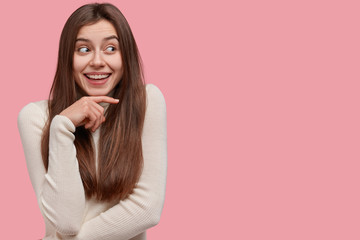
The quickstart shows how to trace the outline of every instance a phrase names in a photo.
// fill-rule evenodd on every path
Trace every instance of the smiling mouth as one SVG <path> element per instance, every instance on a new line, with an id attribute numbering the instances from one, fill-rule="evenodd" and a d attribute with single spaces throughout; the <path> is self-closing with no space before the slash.
<path id="1" fill-rule="evenodd" d="M 103 80 L 108 78 L 111 74 L 111 73 L 109 74 L 84 74 L 85 76 L 86 77 L 91 80 Z"/>

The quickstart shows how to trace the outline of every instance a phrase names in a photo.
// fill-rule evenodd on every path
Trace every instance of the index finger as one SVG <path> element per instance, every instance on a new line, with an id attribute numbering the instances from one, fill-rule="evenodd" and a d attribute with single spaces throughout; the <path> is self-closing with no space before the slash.
<path id="1" fill-rule="evenodd" d="M 102 103 L 100 102 L 109 103 L 115 104 L 119 102 L 119 99 L 117 99 L 107 96 L 90 96 L 88 97 L 97 103 Z"/>

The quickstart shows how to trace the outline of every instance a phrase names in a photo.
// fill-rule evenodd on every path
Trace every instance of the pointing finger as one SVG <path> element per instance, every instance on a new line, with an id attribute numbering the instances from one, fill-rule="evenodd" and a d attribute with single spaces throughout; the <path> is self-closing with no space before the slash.
<path id="1" fill-rule="evenodd" d="M 92 97 L 88 97 L 97 103 L 99 103 L 103 102 L 108 103 L 115 104 L 119 102 L 119 99 L 111 98 L 113 97 L 103 96 L 90 96 Z"/>

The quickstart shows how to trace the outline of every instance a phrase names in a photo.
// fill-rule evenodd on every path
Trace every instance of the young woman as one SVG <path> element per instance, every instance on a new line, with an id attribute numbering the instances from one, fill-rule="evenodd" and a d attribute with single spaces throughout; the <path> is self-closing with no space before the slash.
<path id="1" fill-rule="evenodd" d="M 162 93 L 154 84 L 144 84 L 140 57 L 137 46 L 127 21 L 118 9 L 110 4 L 89 4 L 81 7 L 74 12 L 67 21 L 61 35 L 57 68 L 55 76 L 48 100 L 30 103 L 21 110 L 18 117 L 18 125 L 30 177 L 46 227 L 45 239 L 123 240 L 128 239 L 146 239 L 146 230 L 159 222 L 164 202 L 167 162 L 166 104 Z"/>

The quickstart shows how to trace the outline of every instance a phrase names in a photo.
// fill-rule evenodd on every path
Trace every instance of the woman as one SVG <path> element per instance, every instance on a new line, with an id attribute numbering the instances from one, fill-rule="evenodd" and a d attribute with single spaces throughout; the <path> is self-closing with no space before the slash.
<path id="1" fill-rule="evenodd" d="M 49 99 L 28 104 L 19 112 L 18 125 L 30 177 L 46 227 L 45 239 L 74 239 L 99 240 L 146 239 L 146 229 L 158 224 L 164 201 L 167 161 L 166 108 L 164 98 L 160 90 L 153 84 L 144 84 L 141 63 L 136 43 L 126 19 L 116 7 L 110 4 L 89 4 L 81 7 L 74 12 L 67 21 L 61 35 L 57 68 Z"/>

